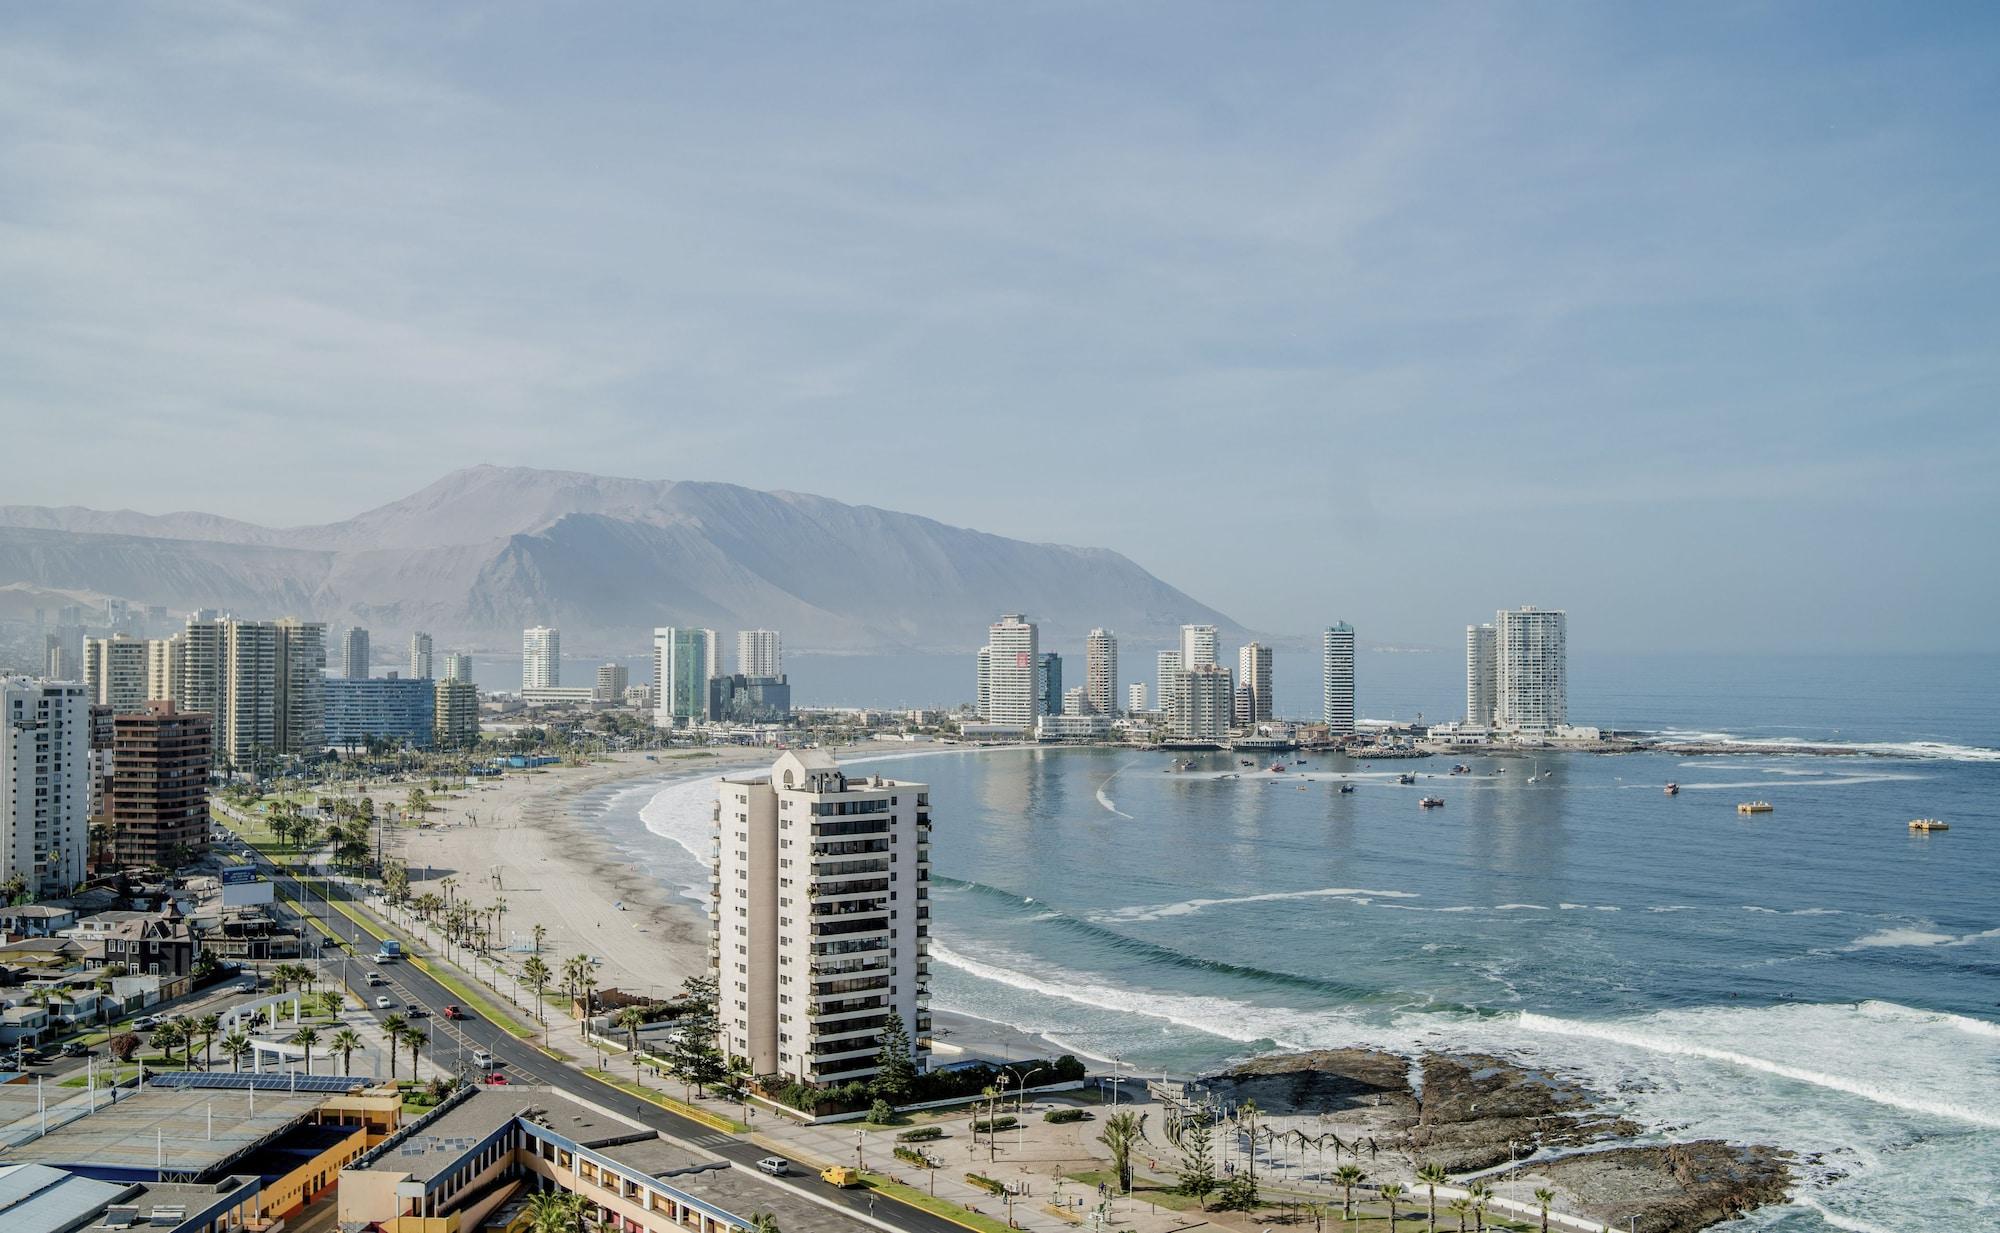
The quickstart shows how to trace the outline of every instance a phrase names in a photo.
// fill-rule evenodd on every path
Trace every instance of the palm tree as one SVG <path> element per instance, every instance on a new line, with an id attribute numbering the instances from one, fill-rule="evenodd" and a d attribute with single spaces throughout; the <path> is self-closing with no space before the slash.
<path id="1" fill-rule="evenodd" d="M 392 1082 L 396 1077 L 396 1069 L 397 1055 L 403 1033 L 409 1025 L 408 1021 L 401 1013 L 392 1013 L 384 1018 L 381 1025 L 390 1057 Z"/>
<path id="2" fill-rule="evenodd" d="M 1435 1162 L 1425 1164 L 1417 1170 L 1416 1176 L 1419 1181 L 1425 1184 L 1429 1192 L 1429 1223 L 1434 1229 L 1436 1224 L 1436 1186 L 1448 1182 L 1448 1173 L 1442 1165 Z"/>
<path id="3" fill-rule="evenodd" d="M 522 975 L 535 991 L 537 1020 L 545 1019 L 544 991 L 553 974 L 546 962 L 537 955 L 533 955 L 523 966 Z"/>
<path id="4" fill-rule="evenodd" d="M 1255 1179 L 1256 1147 L 1256 1119 L 1258 1110 L 1254 1099 L 1245 1099 L 1241 1104 L 1239 1111 L 1239 1119 L 1248 1122 L 1248 1142 L 1247 1163 L 1249 1179 L 1254 1183 Z"/>
<path id="5" fill-rule="evenodd" d="M 202 1037 L 204 1055 L 203 1068 L 208 1069 L 212 1068 L 214 1041 L 220 1030 L 220 1018 L 218 1014 L 210 1013 L 202 1016 L 195 1020 L 195 1026 Z"/>
<path id="6" fill-rule="evenodd" d="M 299 1046 L 303 1049 L 306 1074 L 312 1075 L 312 1048 L 318 1043 L 319 1037 L 318 1029 L 309 1024 L 301 1027 L 288 1038 L 286 1043 Z"/>
<path id="7" fill-rule="evenodd" d="M 1119 1112 L 1107 1118 L 1104 1129 L 1099 1138 L 1111 1151 L 1113 1164 L 1119 1180 L 1119 1192 L 1124 1195 L 1130 1193 L 1132 1180 L 1131 1153 L 1141 1134 L 1138 1116 L 1130 1112 Z"/>
<path id="8" fill-rule="evenodd" d="M 505 897 L 497 897 L 491 909 L 494 919 L 496 933 L 504 940 L 504 920 L 508 906 Z"/>
<path id="9" fill-rule="evenodd" d="M 560 1191 L 543 1191 L 532 1196 L 526 1210 L 530 1228 L 535 1233 L 579 1233 L 583 1230 L 587 1202 L 582 1194 Z"/>
<path id="10" fill-rule="evenodd" d="M 322 1013 L 331 1018 L 338 1018 L 344 1006 L 344 997 L 338 990 L 330 989 L 319 994 L 319 1004 Z"/>
<path id="11" fill-rule="evenodd" d="M 1392 1182 L 1381 1185 L 1378 1189 L 1378 1195 L 1389 1204 L 1389 1233 L 1394 1233 L 1398 1216 L 1398 1201 L 1404 1197 L 1405 1191 L 1401 1184 Z"/>
<path id="12" fill-rule="evenodd" d="M 420 1052 L 428 1042 L 428 1034 L 422 1027 L 413 1025 L 404 1029 L 401 1034 L 401 1041 L 410 1048 L 412 1057 L 412 1068 L 413 1078 L 417 1075 Z"/>
<path id="13" fill-rule="evenodd" d="M 1456 1214 L 1458 1219 L 1459 1233 L 1466 1233 L 1467 1227 L 1466 1220 L 1472 1206 L 1471 1202 L 1465 1198 L 1457 1198 L 1448 1202 L 1448 1210 Z"/>
<path id="14" fill-rule="evenodd" d="M 1556 1196 L 1551 1188 L 1536 1188 L 1533 1193 L 1540 1209 L 1540 1225 L 1541 1233 L 1547 1233 L 1548 1229 L 1550 1207 Z"/>
<path id="15" fill-rule="evenodd" d="M 243 1058 L 250 1055 L 255 1050 L 250 1036 L 239 1029 L 222 1037 L 219 1043 L 225 1057 L 231 1060 L 233 1072 L 240 1072 L 240 1065 Z"/>
<path id="16" fill-rule="evenodd" d="M 638 1030 L 646 1021 L 646 1011 L 644 1007 L 633 1005 L 620 1009 L 615 1018 L 615 1023 L 626 1030 L 628 1037 L 628 1047 L 634 1068 L 636 1080 L 639 1073 L 641 1056 L 639 1047 Z"/>
<path id="17" fill-rule="evenodd" d="M 351 1075 L 351 1054 L 362 1047 L 364 1043 L 360 1035 L 351 1028 L 342 1027 L 329 1039 L 329 1049 L 342 1055 L 342 1072 L 344 1076 Z"/>
<path id="18" fill-rule="evenodd" d="M 1334 1173 L 1334 1179 L 1344 1190 L 1343 1219 L 1349 1221 L 1353 1220 L 1353 1188 L 1364 1180 L 1366 1175 L 1357 1165 L 1342 1165 Z"/>
<path id="19" fill-rule="evenodd" d="M 546 927 L 538 923 L 532 928 L 533 954 L 538 957 L 547 934 Z"/>
<path id="20" fill-rule="evenodd" d="M 761 1212 L 753 1215 L 750 1229 L 751 1233 L 781 1233 L 777 1219 L 773 1213 Z"/>
<path id="21" fill-rule="evenodd" d="M 1476 1182 L 1467 1187 L 1467 1195 L 1471 1202 L 1477 1233 L 1484 1233 L 1483 1216 L 1493 1193 L 1491 1187 L 1484 1183 Z"/>
<path id="22" fill-rule="evenodd" d="M 180 1019 L 170 1019 L 160 1025 L 151 1032 L 150 1041 L 153 1047 L 159 1050 L 163 1061 L 172 1061 L 172 1050 L 180 1046 L 185 1036 L 185 1030 Z"/>

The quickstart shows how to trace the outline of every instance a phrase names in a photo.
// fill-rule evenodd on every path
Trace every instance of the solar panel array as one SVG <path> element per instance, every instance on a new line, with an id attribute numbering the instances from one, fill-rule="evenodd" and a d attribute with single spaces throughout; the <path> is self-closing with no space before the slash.
<path id="1" fill-rule="evenodd" d="M 150 1085 L 165 1088 L 180 1088 L 322 1093 L 343 1093 L 366 1086 L 367 1080 L 344 1076 L 277 1073 L 189 1072 L 161 1072 L 146 1080 Z"/>

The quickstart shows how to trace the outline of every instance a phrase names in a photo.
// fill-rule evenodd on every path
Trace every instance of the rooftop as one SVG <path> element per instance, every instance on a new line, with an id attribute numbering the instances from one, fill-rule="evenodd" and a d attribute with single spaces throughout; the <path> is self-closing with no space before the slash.
<path id="1" fill-rule="evenodd" d="M 200 1175 L 250 1152 L 315 1111 L 327 1098 L 326 1093 L 148 1087 L 141 1091 L 121 1093 L 117 1102 L 100 1104 L 95 1111 L 11 1150 L 9 1160 L 99 1170 L 117 1170 L 135 1178 L 164 1171 Z"/>
<path id="2" fill-rule="evenodd" d="M 653 1133 L 623 1121 L 614 1119 L 544 1088 L 481 1088 L 466 1100 L 398 1142 L 368 1168 L 408 1174 L 412 1180 L 425 1181 L 454 1166 L 468 1149 L 522 1115 L 584 1146 L 597 1146 Z"/>

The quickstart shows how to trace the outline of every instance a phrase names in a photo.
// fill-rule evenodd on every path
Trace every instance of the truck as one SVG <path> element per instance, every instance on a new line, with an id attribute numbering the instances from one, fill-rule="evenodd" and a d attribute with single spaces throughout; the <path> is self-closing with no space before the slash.
<path id="1" fill-rule="evenodd" d="M 384 939 L 380 942 L 374 960 L 378 965 L 397 961 L 404 957 L 401 942 L 395 939 Z"/>

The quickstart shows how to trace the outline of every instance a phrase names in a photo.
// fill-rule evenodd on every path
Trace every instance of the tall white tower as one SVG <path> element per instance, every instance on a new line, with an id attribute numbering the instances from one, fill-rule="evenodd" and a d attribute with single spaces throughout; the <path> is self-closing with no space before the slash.
<path id="1" fill-rule="evenodd" d="M 1109 630 L 1100 628 L 1090 631 L 1086 643 L 1086 671 L 1085 694 L 1088 707 L 1091 712 L 1106 715 L 1115 714 L 1117 708 L 1118 646 L 1115 634 Z"/>
<path id="2" fill-rule="evenodd" d="M 429 680 L 434 678 L 433 640 L 430 634 L 422 632 L 416 632 L 411 635 L 409 654 L 409 676 L 413 679 Z"/>
<path id="3" fill-rule="evenodd" d="M 342 676 L 349 679 L 366 679 L 370 675 L 371 657 L 370 631 L 361 627 L 350 627 L 342 634 Z"/>
<path id="4" fill-rule="evenodd" d="M 1018 614 L 1008 614 L 989 628 L 988 685 L 988 707 L 986 718 L 995 724 L 1017 727 L 1030 733 L 1040 712 L 1041 695 L 1037 685 L 1041 676 L 1038 627 Z"/>
<path id="5" fill-rule="evenodd" d="M 1469 724 L 1489 727 L 1494 723 L 1497 683 L 1496 627 L 1492 624 L 1466 626 L 1466 719 Z"/>
<path id="6" fill-rule="evenodd" d="M 532 627 L 523 631 L 522 689 L 554 688 L 560 686 L 560 630 L 552 627 Z"/>
<path id="7" fill-rule="evenodd" d="M 1182 669 L 1190 671 L 1198 667 L 1217 664 L 1217 633 L 1215 625 L 1196 625 L 1181 626 L 1180 653 L 1180 662 Z"/>
<path id="8" fill-rule="evenodd" d="M 747 677 L 778 677 L 783 673 L 780 635 L 776 630 L 756 629 L 739 631 L 737 635 L 737 671 Z"/>
<path id="9" fill-rule="evenodd" d="M 1501 730 L 1530 735 L 1546 735 L 1567 723 L 1566 666 L 1566 612 L 1525 606 L 1496 613 L 1495 628 L 1496 665 L 1495 726 Z"/>
<path id="10" fill-rule="evenodd" d="M 1322 646 L 1322 667 L 1323 717 L 1332 736 L 1351 735 L 1356 729 L 1355 676 L 1355 645 L 1353 628 L 1347 622 L 1337 622 L 1324 631 Z"/>
<path id="11" fill-rule="evenodd" d="M 19 876 L 26 887 L 39 895 L 66 895 L 84 880 L 89 803 L 89 697 L 83 684 L 41 681 L 20 677 L 0 677 L 0 882 Z"/>
<path id="12" fill-rule="evenodd" d="M 1240 648 L 1237 680 L 1239 688 L 1247 688 L 1249 692 L 1249 723 L 1264 722 L 1272 719 L 1272 649 L 1255 641 Z"/>

